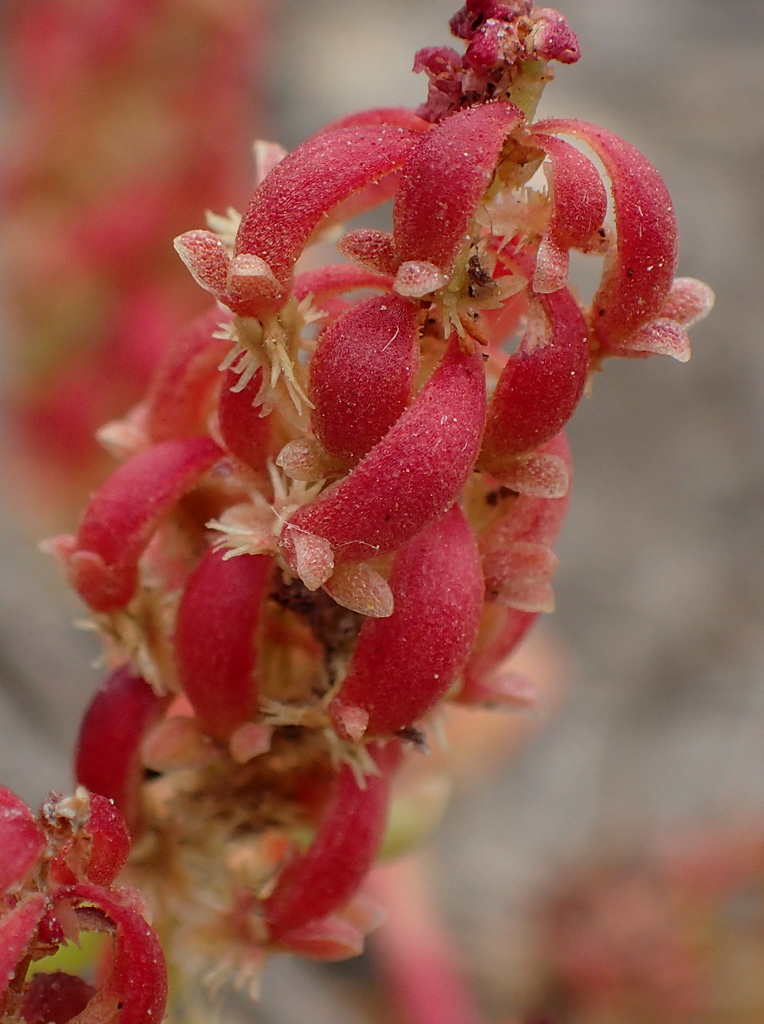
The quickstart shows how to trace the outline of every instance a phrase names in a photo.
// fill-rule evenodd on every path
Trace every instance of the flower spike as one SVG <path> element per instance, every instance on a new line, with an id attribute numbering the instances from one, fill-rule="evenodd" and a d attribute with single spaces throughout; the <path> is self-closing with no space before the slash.
<path id="1" fill-rule="evenodd" d="M 77 776 L 92 792 L 89 818 L 64 800 L 36 819 L 0 793 L 0 837 L 8 852 L 3 877 L 11 896 L 0 922 L 14 972 L 20 959 L 92 928 L 111 933 L 111 972 L 91 989 L 77 979 L 10 984 L 13 1024 L 25 1005 L 34 1024 L 68 1013 L 83 1024 L 142 1024 L 162 1014 L 164 968 L 135 896 L 112 887 L 128 845 L 114 817 L 120 811 L 138 844 L 125 867 L 145 880 L 151 909 L 181 982 L 235 980 L 256 991 L 264 963 L 274 950 L 327 960 L 355 955 L 381 917 L 361 887 L 381 849 L 398 762 L 418 755 L 448 702 L 533 710 L 540 693 L 506 661 L 539 616 L 554 606 L 555 547 L 570 499 L 571 459 L 563 431 L 593 373 L 607 356 L 689 355 L 686 329 L 711 308 L 711 291 L 692 279 L 674 279 L 677 228 L 665 184 L 642 154 L 607 130 L 576 120 L 533 121 L 552 64 L 578 60 L 578 42 L 562 15 L 526 0 L 467 0 L 450 23 L 463 51 L 441 46 L 418 52 L 415 67 L 429 76 L 428 100 L 417 112 L 385 107 L 346 115 L 287 153 L 271 142 L 256 145 L 256 189 L 241 218 L 232 208 L 175 241 L 194 278 L 219 303 L 179 337 L 141 406 L 103 435 L 127 459 L 90 499 L 76 536 L 50 542 L 105 635 L 112 672 L 85 715 L 76 755 Z M 569 281 L 570 251 L 605 257 L 601 281 L 589 309 Z M 392 199 L 390 223 L 339 223 Z M 535 171 L 544 168 L 548 188 L 536 188 Z M 400 844 L 397 812 L 387 834 Z M 319 261 L 336 237 L 338 254 Z"/>

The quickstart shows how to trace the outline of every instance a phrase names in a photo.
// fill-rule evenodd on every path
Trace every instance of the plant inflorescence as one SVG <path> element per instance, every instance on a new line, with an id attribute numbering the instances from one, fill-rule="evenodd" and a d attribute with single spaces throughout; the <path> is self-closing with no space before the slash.
<path id="1" fill-rule="evenodd" d="M 46 1018 L 26 1009 L 48 982 L 24 983 L 25 965 L 96 919 L 113 932 L 112 973 L 81 1013 L 56 1020 L 138 1021 L 141 986 L 112 1003 L 126 959 L 154 946 L 153 933 L 136 924 L 136 898 L 99 867 L 107 796 L 124 817 L 132 839 L 128 880 L 140 889 L 178 984 L 236 978 L 255 984 L 268 953 L 277 949 L 328 960 L 357 954 L 380 913 L 362 886 L 384 840 L 393 777 L 400 762 L 425 750 L 431 724 L 443 704 L 522 706 L 529 691 L 504 665 L 539 614 L 552 609 L 553 548 L 568 502 L 572 463 L 563 430 L 596 371 L 611 357 L 689 356 L 686 328 L 711 308 L 710 291 L 696 281 L 675 278 L 677 235 L 672 203 L 660 176 L 643 155 L 607 130 L 575 119 L 533 121 L 553 61 L 573 64 L 579 57 L 577 39 L 560 13 L 523 1 L 469 0 L 450 23 L 466 52 L 440 46 L 418 52 L 415 67 L 430 80 L 427 101 L 417 110 L 375 108 L 331 123 L 288 154 L 274 144 L 258 145 L 258 185 L 243 216 L 232 210 L 175 239 L 179 255 L 216 302 L 177 339 L 141 406 L 100 434 L 122 463 L 89 500 L 76 534 L 48 542 L 104 635 L 111 672 L 85 714 L 76 755 L 77 780 L 90 791 L 63 832 L 60 800 L 35 819 L 6 795 L 5 824 L 20 851 L 7 877 L 0 935 L 11 935 L 5 1016 L 38 1024 Z M 601 258 L 602 276 L 587 303 L 567 280 L 571 250 Z M 340 225 L 392 199 L 392 230 Z M 157 985 L 151 1013 L 163 1014 L 163 967 L 153 952 L 145 986 Z"/>

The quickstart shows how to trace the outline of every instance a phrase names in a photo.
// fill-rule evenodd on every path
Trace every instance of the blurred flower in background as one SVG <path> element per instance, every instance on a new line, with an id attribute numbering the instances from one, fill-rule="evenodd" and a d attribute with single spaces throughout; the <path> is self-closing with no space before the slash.
<path id="1" fill-rule="evenodd" d="M 10 102 L 6 144 L 0 168 L 0 200 L 4 225 L 2 248 L 4 305 L 10 321 L 5 343 L 10 384 L 6 400 L 13 437 L 14 475 L 29 497 L 43 497 L 47 517 L 77 509 L 85 489 L 103 476 L 105 464 L 95 439 L 96 428 L 135 403 L 175 329 L 201 307 L 168 240 L 199 220 L 200 211 L 247 196 L 253 175 L 248 157 L 256 123 L 257 78 L 263 7 L 259 0 L 41 0 L 32 4 L 14 0 L 3 11 L 3 56 Z"/>

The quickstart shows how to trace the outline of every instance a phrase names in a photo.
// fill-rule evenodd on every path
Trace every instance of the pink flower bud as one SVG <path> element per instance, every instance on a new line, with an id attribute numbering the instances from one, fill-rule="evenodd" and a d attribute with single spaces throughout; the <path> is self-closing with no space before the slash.
<path id="1" fill-rule="evenodd" d="M 534 8 L 530 16 L 534 26 L 531 33 L 534 53 L 539 58 L 547 61 L 555 59 L 562 63 L 569 64 L 577 62 L 580 58 L 580 49 L 577 38 L 565 17 L 555 10 L 548 8 Z"/>

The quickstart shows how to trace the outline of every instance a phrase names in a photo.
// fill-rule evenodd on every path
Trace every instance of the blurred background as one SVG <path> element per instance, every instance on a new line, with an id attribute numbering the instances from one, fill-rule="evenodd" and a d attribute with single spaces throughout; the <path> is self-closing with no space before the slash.
<path id="1" fill-rule="evenodd" d="M 582 61 L 558 69 L 541 107 L 542 116 L 574 116 L 606 126 L 635 144 L 660 169 L 675 202 L 681 241 L 679 273 L 704 279 L 717 291 L 716 310 L 692 332 L 693 360 L 610 361 L 568 429 L 575 465 L 573 502 L 558 550 L 557 611 L 532 638 L 522 657 L 554 696 L 542 716 L 509 728 L 486 771 L 466 768 L 432 854 L 432 887 L 472 986 L 491 1020 L 714 1022 L 764 1021 L 764 996 L 750 976 L 764 976 L 764 349 L 764 9 L 758 0 L 634 0 L 562 0 L 559 6 L 580 37 Z M 2 425 L 3 498 L 0 519 L 0 780 L 33 802 L 70 784 L 67 762 L 80 716 L 98 679 L 93 637 L 70 627 L 81 612 L 35 544 L 40 535 L 69 527 L 83 494 L 104 469 L 77 455 L 84 425 L 119 414 L 136 399 L 155 352 L 126 360 L 101 347 L 134 329 L 116 309 L 119 275 L 108 276 L 108 301 L 87 291 L 125 237 L 151 275 L 128 275 L 151 325 L 171 324 L 200 298 L 172 261 L 171 235 L 202 224 L 204 208 L 242 207 L 247 201 L 249 144 L 255 133 L 292 147 L 328 120 L 365 106 L 420 103 L 427 84 L 409 71 L 416 48 L 449 42 L 447 22 L 455 7 L 444 0 L 259 0 L 144 3 L 140 32 L 125 50 L 102 38 L 91 55 L 73 47 L 39 60 L 51 42 L 33 12 L 83 6 L 66 0 L 37 1 L 3 9 L 2 167 L 3 343 L 0 360 L 6 395 Z M 366 996 L 369 965 L 320 970 L 284 961 L 269 973 L 255 1020 L 279 1023 L 394 1019 Z M 666 986 L 651 968 L 612 967 L 608 1002 L 586 1003 L 608 957 L 625 958 L 672 931 L 674 920 L 692 948 L 706 950 L 706 1004 L 625 1005 L 620 990 Z M 135 224 L 136 194 L 184 166 L 185 194 L 157 189 L 145 236 Z M 91 340 L 74 356 L 57 347 L 53 329 L 80 311 Z M 78 209 L 86 210 L 80 264 L 58 247 Z M 583 927 L 600 972 L 574 964 L 565 943 Z M 94 167 L 101 150 L 123 173 L 112 196 Z M 126 117 L 122 145 L 93 145 L 106 137 L 103 118 Z M 164 104 L 201 125 L 167 129 L 158 120 Z M 124 147 L 128 127 L 144 113 L 153 126 Z M 615 925 L 600 908 L 605 892 L 620 909 Z M 191 167 L 183 144 L 203 150 L 203 168 Z M 702 915 L 687 895 L 688 885 L 707 895 Z M 718 954 L 728 935 L 746 954 Z M 173 280 L 165 300 L 148 285 Z M 53 394 L 60 401 L 45 407 L 34 401 Z M 176 62 L 158 52 L 163 40 Z"/>

